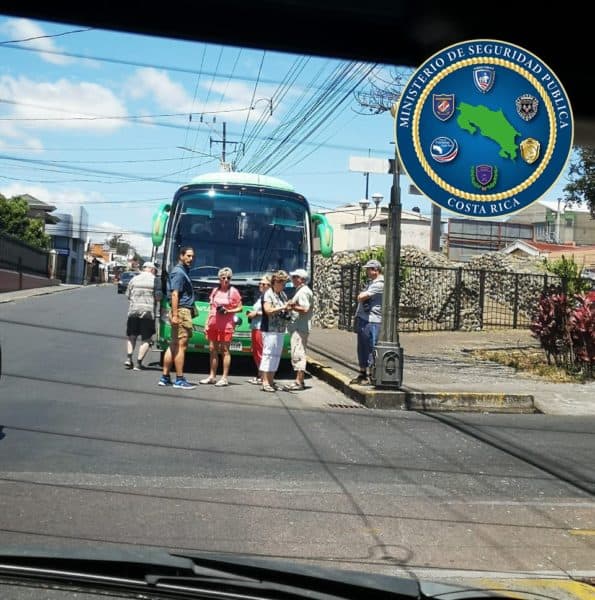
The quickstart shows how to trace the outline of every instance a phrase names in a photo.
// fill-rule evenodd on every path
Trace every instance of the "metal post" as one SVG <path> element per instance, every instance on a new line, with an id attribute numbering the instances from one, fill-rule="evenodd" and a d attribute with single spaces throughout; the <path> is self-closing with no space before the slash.
<path id="1" fill-rule="evenodd" d="M 400 345 L 399 339 L 400 267 L 401 239 L 401 221 L 400 168 L 399 161 L 395 144 L 395 152 L 394 165 L 392 169 L 393 177 L 387 229 L 387 240 L 385 256 L 384 274 L 385 278 L 380 339 L 374 350 L 373 380 L 375 387 L 399 389 L 402 383 L 403 371 L 403 350 Z"/>

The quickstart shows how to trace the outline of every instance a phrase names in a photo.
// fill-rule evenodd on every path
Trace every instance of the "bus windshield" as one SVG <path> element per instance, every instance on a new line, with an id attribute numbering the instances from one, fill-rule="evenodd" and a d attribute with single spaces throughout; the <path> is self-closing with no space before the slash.
<path id="1" fill-rule="evenodd" d="M 176 263 L 179 248 L 188 245 L 194 248 L 196 257 L 190 272 L 192 279 L 214 278 L 221 267 L 231 267 L 235 278 L 251 279 L 260 277 L 264 273 L 283 268 L 287 272 L 299 268 L 308 269 L 310 264 L 310 218 L 307 204 L 299 196 L 282 192 L 250 190 L 230 187 L 225 189 L 194 188 L 190 186 L 178 194 L 174 204 L 172 229 L 173 237 L 169 255 L 165 258 L 168 269 Z"/>

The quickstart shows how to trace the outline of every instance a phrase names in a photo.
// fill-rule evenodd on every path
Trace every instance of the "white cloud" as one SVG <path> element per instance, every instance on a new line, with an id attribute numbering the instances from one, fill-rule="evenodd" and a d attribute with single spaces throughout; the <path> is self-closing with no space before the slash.
<path id="1" fill-rule="evenodd" d="M 182 85 L 173 81 L 167 73 L 153 68 L 141 68 L 129 79 L 125 87 L 127 93 L 134 99 L 150 98 L 162 109 L 170 113 L 204 114 L 208 117 L 218 114 L 227 121 L 244 122 L 250 109 L 251 100 L 253 93 L 253 85 L 241 82 L 225 81 L 203 82 L 202 87 L 210 91 L 209 95 L 211 99 L 207 102 L 194 102 Z M 260 115 L 264 112 L 269 111 L 268 99 L 274 95 L 274 88 L 270 86 L 260 86 L 255 97 L 253 115 Z"/>
<path id="2" fill-rule="evenodd" d="M 19 129 L 15 124 L 9 121 L 0 121 L 0 149 L 13 151 L 12 147 L 16 142 L 21 148 L 23 147 L 31 151 L 38 152 L 43 151 L 43 143 L 36 137 L 25 136 L 24 132 Z"/>
<path id="3" fill-rule="evenodd" d="M 148 96 L 152 98 L 162 107 L 172 111 L 180 112 L 184 112 L 188 110 L 191 104 L 191 100 L 183 86 L 172 81 L 167 73 L 153 68 L 142 68 L 137 70 L 133 76 L 129 79 L 125 87 L 128 94 L 133 98 L 137 99 L 144 98 Z"/>
<path id="4" fill-rule="evenodd" d="M 102 194 L 95 192 L 86 192 L 75 189 L 70 190 L 66 189 L 53 191 L 41 186 L 34 186 L 27 183 L 15 183 L 8 185 L 0 185 L 0 194 L 7 198 L 28 194 L 41 201 L 56 207 L 55 213 L 66 213 L 76 216 L 81 205 L 85 208 L 85 204 L 105 203 L 106 199 Z M 151 235 L 132 232 L 123 227 L 110 221 L 94 222 L 89 217 L 89 239 L 95 243 L 101 243 L 115 234 L 123 233 L 123 239 L 134 247 L 141 256 L 150 256 L 152 249 Z M 87 214 L 91 213 L 88 207 Z"/>
<path id="5" fill-rule="evenodd" d="M 39 55 L 43 60 L 50 63 L 60 65 L 72 63 L 72 58 L 60 55 L 47 53 L 54 51 L 59 51 L 60 49 L 55 43 L 53 39 L 48 37 L 41 37 L 47 35 L 45 31 L 36 23 L 28 19 L 22 18 L 9 19 L 4 25 L 3 30 L 13 39 L 9 40 L 13 43 L 22 41 L 22 45 L 31 48 L 35 48 L 41 51 Z"/>
<path id="6" fill-rule="evenodd" d="M 89 120 L 89 117 L 114 116 L 127 116 L 126 106 L 108 89 L 95 83 L 83 82 L 73 82 L 63 79 L 52 82 L 37 82 L 24 77 L 1 76 L 0 83 L 5 107 L 9 107 L 13 110 L 11 116 L 16 119 L 50 119 L 48 120 L 14 121 L 20 128 L 67 129 L 106 131 L 112 131 L 121 127 L 124 122 L 119 119 L 105 119 Z"/>
<path id="7" fill-rule="evenodd" d="M 24 194 L 28 194 L 48 204 L 56 206 L 57 212 L 71 212 L 78 206 L 101 201 L 105 201 L 105 197 L 101 194 L 96 192 L 84 192 L 81 190 L 68 190 L 68 189 L 52 191 L 42 186 L 37 186 L 24 182 L 16 182 L 11 184 L 0 186 L 0 193 L 7 197 L 12 197 Z"/>

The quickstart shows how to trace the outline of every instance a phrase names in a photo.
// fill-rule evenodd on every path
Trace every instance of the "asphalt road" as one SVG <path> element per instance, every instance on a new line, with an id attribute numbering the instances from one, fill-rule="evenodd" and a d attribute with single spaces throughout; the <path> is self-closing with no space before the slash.
<path id="1" fill-rule="evenodd" d="M 321 381 L 309 378 L 306 392 L 265 394 L 245 381 L 253 374 L 251 362 L 233 359 L 230 387 L 200 386 L 192 392 L 158 387 L 159 366 L 139 373 L 123 370 L 126 299 L 111 286 L 94 286 L 0 304 L 0 333 L 3 349 L 3 376 L 0 382 L 0 546 L 23 545 L 47 548 L 106 545 L 252 553 L 348 568 L 442 580 L 500 581 L 512 575 L 518 588 L 524 580 L 595 575 L 595 503 L 592 492 L 595 418 L 542 415 L 432 415 L 406 411 L 384 411 L 363 409 Z M 196 381 L 206 372 L 204 361 L 186 375 Z"/>

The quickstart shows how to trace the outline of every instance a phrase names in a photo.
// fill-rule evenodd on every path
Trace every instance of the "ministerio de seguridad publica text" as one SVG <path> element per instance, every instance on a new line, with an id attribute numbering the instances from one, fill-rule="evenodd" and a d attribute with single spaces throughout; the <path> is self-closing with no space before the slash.
<path id="1" fill-rule="evenodd" d="M 552 73 L 539 61 L 518 49 L 495 43 L 470 43 L 468 46 L 445 50 L 423 67 L 407 85 L 406 91 L 399 104 L 398 121 L 398 128 L 410 128 L 411 116 L 414 111 L 419 95 L 428 82 L 447 65 L 457 61 L 480 56 L 493 56 L 520 65 L 538 79 L 549 95 L 556 112 L 558 127 L 563 129 L 571 125 L 571 112 L 564 92 Z"/>

